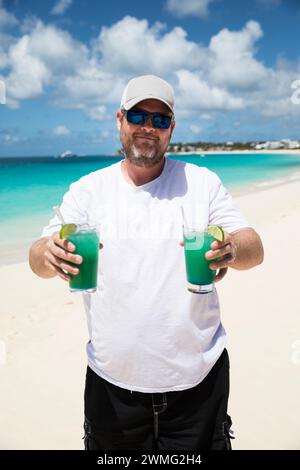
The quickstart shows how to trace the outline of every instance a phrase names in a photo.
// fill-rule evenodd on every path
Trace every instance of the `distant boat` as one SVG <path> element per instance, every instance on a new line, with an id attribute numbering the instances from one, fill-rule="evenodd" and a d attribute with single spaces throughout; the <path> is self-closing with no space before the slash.
<path id="1" fill-rule="evenodd" d="M 73 158 L 78 156 L 78 155 L 74 153 L 69 150 L 64 151 L 62 154 L 60 154 L 58 158 Z"/>

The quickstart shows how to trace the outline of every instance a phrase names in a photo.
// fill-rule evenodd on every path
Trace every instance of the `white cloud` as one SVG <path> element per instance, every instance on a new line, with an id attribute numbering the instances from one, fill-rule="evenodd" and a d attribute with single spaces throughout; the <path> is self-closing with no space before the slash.
<path id="1" fill-rule="evenodd" d="M 7 144 L 11 144 L 16 143 L 20 141 L 20 138 L 17 136 L 10 134 L 5 134 L 3 137 L 4 142 Z"/>
<path id="2" fill-rule="evenodd" d="M 107 120 L 109 115 L 107 112 L 107 110 L 106 106 L 102 105 L 98 105 L 100 106 L 91 107 L 86 109 L 85 111 L 86 113 L 91 119 L 100 121 L 105 120 Z"/>
<path id="3" fill-rule="evenodd" d="M 19 23 L 18 22 L 18 21 L 14 15 L 8 12 L 8 11 L 1 7 L 1 2 L 0 5 L 0 29 L 3 29 L 9 27 L 14 26 Z"/>
<path id="4" fill-rule="evenodd" d="M 4 144 L 9 145 L 17 143 L 26 141 L 26 137 L 20 135 L 20 132 L 18 128 L 5 128 L 1 130 L 0 131 L 0 140 L 1 144 Z"/>
<path id="5" fill-rule="evenodd" d="M 11 70 L 7 78 L 8 97 L 13 100 L 28 99 L 43 93 L 48 84 L 54 85 L 56 90 L 55 103 L 62 107 L 80 109 L 91 118 L 97 120 L 107 119 L 106 105 L 118 102 L 127 80 L 134 74 L 155 73 L 173 81 L 174 87 L 178 84 L 179 98 L 178 102 L 183 108 L 204 110 L 239 109 L 243 106 L 243 99 L 233 96 L 225 89 L 201 78 L 202 70 L 209 76 L 209 68 L 212 60 L 216 68 L 220 60 L 215 46 L 213 59 L 212 52 L 189 40 L 185 31 L 177 27 L 166 33 L 163 24 L 156 23 L 151 28 L 147 21 L 127 16 L 109 28 L 104 27 L 90 49 L 72 38 L 70 34 L 53 26 L 46 26 L 40 21 L 33 23 L 32 31 L 25 34 L 14 44 L 9 49 L 7 57 Z M 196 93 L 196 100 L 192 92 Z M 142 43 L 139 37 L 143 37 Z"/>
<path id="6" fill-rule="evenodd" d="M 69 9 L 72 3 L 72 0 L 57 0 L 52 10 L 51 9 L 51 14 L 56 15 L 60 15 L 64 14 L 67 9 Z"/>
<path id="7" fill-rule="evenodd" d="M 291 68 L 291 65 L 283 61 L 279 61 L 276 70 L 272 70 L 269 74 L 268 78 L 262 91 L 253 94 L 254 106 L 263 116 L 280 118 L 285 116 L 294 117 L 299 117 L 300 107 L 292 103 L 291 97 L 293 92 L 291 85 L 294 79 L 300 77 L 300 62 L 297 68 Z"/>
<path id="8" fill-rule="evenodd" d="M 40 20 L 30 34 L 25 34 L 14 44 L 9 49 L 7 53 L 6 60 L 7 64 L 10 65 L 10 72 L 6 80 L 8 95 L 13 99 L 28 99 L 42 94 L 46 85 L 55 82 L 59 83 L 64 76 L 73 73 L 77 70 L 79 62 L 83 67 L 87 58 L 87 48 L 75 40 L 66 32 L 59 30 L 53 26 L 45 26 Z"/>
<path id="9" fill-rule="evenodd" d="M 206 113 L 201 113 L 199 117 L 200 117 L 200 119 L 204 120 L 208 120 L 212 119 L 212 114 Z"/>
<path id="10" fill-rule="evenodd" d="M 50 72 L 47 67 L 41 59 L 28 53 L 29 44 L 30 40 L 28 36 L 23 36 L 17 44 L 12 47 L 9 53 L 9 62 L 11 66 L 11 72 L 6 81 L 8 95 L 15 99 L 26 99 L 31 98 L 40 94 L 43 92 L 43 87 L 50 79 Z"/>
<path id="11" fill-rule="evenodd" d="M 109 28 L 103 27 L 97 39 L 93 41 L 89 60 L 79 60 L 77 69 L 75 73 L 66 77 L 60 84 L 57 102 L 60 106 L 69 107 L 80 109 L 93 119 L 100 120 L 107 119 L 107 115 L 105 105 L 110 104 L 118 105 L 122 91 L 128 79 L 135 75 L 146 73 L 154 73 L 167 78 L 175 80 L 174 72 L 185 64 L 192 70 L 205 61 L 204 50 L 195 43 L 187 39 L 187 33 L 181 28 L 175 28 L 169 32 L 164 32 L 164 26 L 158 22 L 151 28 L 146 20 L 140 20 L 127 16 Z M 144 41 L 139 41 L 142 36 Z"/>
<path id="12" fill-rule="evenodd" d="M 38 22 L 29 36 L 28 51 L 29 54 L 42 60 L 53 73 L 58 74 L 64 74 L 73 73 L 80 65 L 84 66 L 88 56 L 88 50 L 86 46 L 74 39 L 72 37 L 69 33 L 50 25 L 46 27 L 42 22 Z"/>
<path id="13" fill-rule="evenodd" d="M 63 136 L 71 134 L 71 131 L 67 127 L 63 125 L 58 125 L 60 126 L 56 126 L 53 130 L 53 134 L 57 136 Z"/>
<path id="14" fill-rule="evenodd" d="M 5 51 L 3 50 L 8 50 L 8 49 L 12 44 L 16 42 L 16 38 L 10 34 L 9 34 L 6 32 L 1 32 L 0 30 L 0 50 Z"/>
<path id="15" fill-rule="evenodd" d="M 227 28 L 222 30 L 216 35 L 212 37 L 209 45 L 210 61 L 210 77 L 215 83 L 237 89 L 248 89 L 252 87 L 256 87 L 259 81 L 266 79 L 268 73 L 264 65 L 254 58 L 256 41 L 262 37 L 263 33 L 259 23 L 250 20 L 241 31 L 229 31 Z"/>
<path id="16" fill-rule="evenodd" d="M 117 77 L 110 73 L 102 71 L 101 68 L 91 61 L 87 66 L 78 69 L 76 74 L 69 76 L 59 84 L 57 91 L 57 98 L 55 103 L 59 106 L 66 108 L 77 109 L 83 112 L 92 119 L 97 120 L 110 120 L 113 116 L 106 112 L 106 104 L 115 104 L 119 102 L 122 90 L 125 85 L 123 77 Z"/>
<path id="17" fill-rule="evenodd" d="M 178 80 L 178 102 L 181 107 L 187 107 L 193 110 L 237 110 L 242 109 L 245 105 L 244 99 L 240 97 L 234 97 L 226 90 L 215 86 L 211 86 L 198 75 L 187 70 L 181 70 L 176 72 Z"/>
<path id="18" fill-rule="evenodd" d="M 43 25 L 43 22 L 36 16 L 31 13 L 25 17 L 20 25 L 20 32 L 24 34 L 31 34 L 39 25 Z"/>
<path id="19" fill-rule="evenodd" d="M 170 30 L 160 23 L 150 25 L 147 21 L 127 16 L 109 27 L 103 27 L 96 39 L 87 45 L 73 38 L 70 33 L 52 25 L 46 25 L 37 19 L 24 23 L 17 37 L 0 46 L 0 69 L 5 70 L 6 76 L 2 73 L 1 79 L 5 80 L 7 91 L 7 107 L 18 108 L 20 100 L 31 99 L 48 91 L 53 105 L 81 111 L 91 119 L 100 121 L 114 118 L 111 106 L 118 107 L 124 85 L 135 75 L 154 73 L 170 81 L 175 88 L 176 100 L 176 115 L 182 119 L 201 116 L 212 117 L 217 112 L 250 109 L 262 114 L 286 116 L 299 114 L 300 106 L 293 106 L 290 99 L 292 81 L 300 77 L 300 66 L 279 62 L 271 70 L 256 58 L 257 44 L 263 33 L 260 24 L 251 20 L 239 31 L 224 29 L 213 36 L 207 47 L 191 41 L 183 28 L 177 27 Z"/>
<path id="20" fill-rule="evenodd" d="M 209 5 L 215 0 L 167 0 L 167 7 L 168 11 L 176 16 L 180 17 L 193 15 L 202 18 L 206 17 L 208 15 L 208 11 Z"/>
<path id="21" fill-rule="evenodd" d="M 189 126 L 191 127 L 190 128 L 193 134 L 198 135 L 202 133 L 203 131 L 203 129 L 198 125 L 193 124 Z"/>
<path id="22" fill-rule="evenodd" d="M 103 130 L 101 133 L 101 137 L 105 139 L 109 138 L 110 136 L 110 132 L 106 130 Z"/>
<path id="23" fill-rule="evenodd" d="M 115 139 L 113 134 L 111 130 L 107 130 L 106 129 L 102 130 L 97 130 L 97 132 L 93 134 L 91 134 L 89 138 L 89 142 L 91 142 L 94 144 L 100 144 L 108 141 L 108 139 L 111 143 L 113 140 L 116 145 L 120 145 L 120 144 L 119 140 Z"/>
<path id="24" fill-rule="evenodd" d="M 121 69 L 123 73 L 134 74 L 138 74 L 150 72 L 164 75 L 184 66 L 193 69 L 202 64 L 205 59 L 204 50 L 197 44 L 187 39 L 187 32 L 180 27 L 176 27 L 164 34 L 164 26 L 157 22 L 153 27 L 149 27 L 148 20 L 140 20 L 127 16 L 110 27 L 103 27 L 98 38 L 93 44 L 94 50 L 94 54 L 99 54 L 101 59 L 101 63 L 105 69 L 117 74 Z"/>
<path id="25" fill-rule="evenodd" d="M 7 56 L 4 52 L 4 51 L 0 49 L 0 71 L 3 67 L 4 69 L 8 64 L 7 60 Z"/>

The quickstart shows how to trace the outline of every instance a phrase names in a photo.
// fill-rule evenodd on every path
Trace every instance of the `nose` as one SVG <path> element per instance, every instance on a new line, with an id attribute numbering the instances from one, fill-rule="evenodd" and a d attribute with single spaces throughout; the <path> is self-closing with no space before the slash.
<path id="1" fill-rule="evenodd" d="M 152 116 L 147 116 L 145 122 L 142 126 L 142 128 L 144 128 L 149 131 L 149 130 L 153 132 L 156 129 L 153 127 Z"/>

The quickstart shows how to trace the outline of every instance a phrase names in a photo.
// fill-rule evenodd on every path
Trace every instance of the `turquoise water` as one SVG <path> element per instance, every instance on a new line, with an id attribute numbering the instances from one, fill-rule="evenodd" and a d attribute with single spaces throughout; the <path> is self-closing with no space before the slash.
<path id="1" fill-rule="evenodd" d="M 42 227 L 47 223 L 53 212 L 51 206 L 60 204 L 62 197 L 71 183 L 86 174 L 121 160 L 121 157 L 82 157 L 70 160 L 59 160 L 54 158 L 43 157 L 39 158 L 0 158 L 0 263 L 18 258 L 18 254 L 24 253 L 24 247 L 28 247 L 39 235 Z M 270 184 L 283 181 L 300 172 L 300 156 L 279 154 L 218 154 L 201 156 L 197 155 L 176 155 L 171 158 L 193 163 L 199 166 L 205 166 L 219 175 L 225 185 L 233 194 Z"/>

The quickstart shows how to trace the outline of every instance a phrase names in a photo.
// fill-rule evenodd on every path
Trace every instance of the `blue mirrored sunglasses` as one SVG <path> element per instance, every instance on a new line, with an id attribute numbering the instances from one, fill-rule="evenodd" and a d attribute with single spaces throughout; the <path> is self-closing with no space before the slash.
<path id="1" fill-rule="evenodd" d="M 140 110 L 121 110 L 126 116 L 127 121 L 132 124 L 139 125 L 144 125 L 151 116 L 151 123 L 154 128 L 163 129 L 167 129 L 170 127 L 172 119 L 172 116 L 171 116 L 156 112 L 157 113 L 152 113 Z"/>

